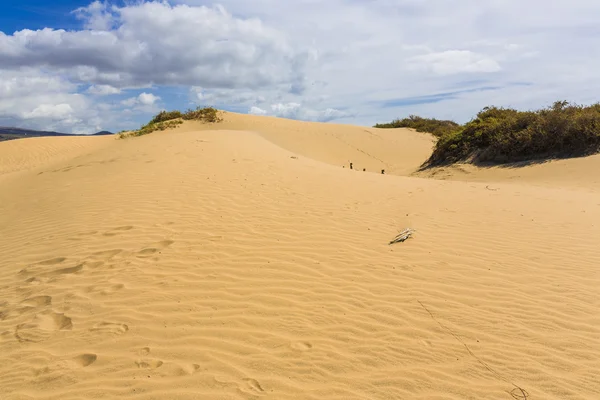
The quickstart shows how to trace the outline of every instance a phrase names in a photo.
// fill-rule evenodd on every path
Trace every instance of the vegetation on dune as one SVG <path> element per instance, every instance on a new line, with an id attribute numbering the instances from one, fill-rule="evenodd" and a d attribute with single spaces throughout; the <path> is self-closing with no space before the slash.
<path id="1" fill-rule="evenodd" d="M 202 121 L 206 123 L 215 123 L 222 122 L 223 120 L 218 110 L 212 107 L 207 107 L 201 108 L 199 107 L 194 110 L 190 109 L 183 114 L 182 117 L 185 120 L 198 120 Z"/>
<path id="2" fill-rule="evenodd" d="M 476 162 L 492 162 L 503 163 L 538 159 L 589 155 L 600 151 L 600 103 L 586 107 L 570 104 L 565 101 L 557 101 L 550 108 L 534 111 L 524 111 L 486 106 L 476 117 L 457 132 L 443 137 L 439 141 L 426 165 L 436 165 L 468 160 Z"/>
<path id="3" fill-rule="evenodd" d="M 461 126 L 451 121 L 440 121 L 412 116 L 403 120 L 397 120 L 389 124 L 379 124 L 375 127 L 410 127 L 422 131 L 434 133 L 439 139 L 432 154 L 423 167 L 428 167 L 459 162 L 488 163 L 505 163 L 543 159 L 582 156 L 600 152 L 600 103 L 589 106 L 572 105 L 566 101 L 557 101 L 550 107 L 535 111 L 520 111 L 508 108 L 486 107 L 471 121 Z M 450 122 L 445 125 L 441 122 Z"/>
<path id="4" fill-rule="evenodd" d="M 446 135 L 457 131 L 461 127 L 458 123 L 448 120 L 439 120 L 432 118 L 425 118 L 411 114 L 408 118 L 394 120 L 390 123 L 376 124 L 374 128 L 410 128 L 414 129 L 418 132 L 425 132 L 430 133 L 439 138 Z"/>
<path id="5" fill-rule="evenodd" d="M 155 116 L 153 118 L 150 122 L 151 123 L 158 123 L 166 121 L 173 120 L 178 118 L 182 118 L 182 114 L 180 111 L 176 110 L 172 111 L 167 111 L 165 110 L 160 112 Z"/>
<path id="6" fill-rule="evenodd" d="M 206 123 L 217 123 L 223 120 L 218 110 L 212 107 L 197 107 L 199 108 L 187 110 L 184 114 L 177 110 L 173 111 L 162 111 L 155 115 L 149 123 L 143 126 L 138 130 L 120 133 L 119 138 L 135 137 L 145 135 L 157 131 L 163 131 L 167 129 L 174 128 L 183 123 L 183 120 L 197 120 Z"/>
<path id="7" fill-rule="evenodd" d="M 122 138 L 142 136 L 151 133 L 155 131 L 163 131 L 167 129 L 174 128 L 183 123 L 182 119 L 176 119 L 172 120 L 153 123 L 153 121 L 143 126 L 138 130 L 129 132 L 119 133 L 119 137 Z"/>

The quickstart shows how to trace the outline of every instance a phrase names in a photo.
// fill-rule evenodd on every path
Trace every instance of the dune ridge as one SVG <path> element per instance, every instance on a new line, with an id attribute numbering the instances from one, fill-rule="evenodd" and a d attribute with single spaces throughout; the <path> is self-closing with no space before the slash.
<path id="1" fill-rule="evenodd" d="M 431 143 L 406 130 L 389 137 L 346 126 L 305 124 L 267 118 L 245 117 L 254 124 L 241 131 L 226 119 L 219 132 L 188 123 L 177 129 L 126 140 L 90 138 L 79 153 L 71 153 L 65 138 L 27 139 L 31 162 L 22 152 L 19 170 L 4 174 L 0 184 L 0 371 L 0 397 L 8 399 L 100 398 L 179 399 L 347 399 L 351 398 L 398 399 L 597 399 L 600 395 L 600 326 L 598 286 L 600 201 L 595 187 L 534 186 L 523 182 L 453 182 L 341 169 L 347 160 L 379 169 L 374 153 L 396 173 L 412 173 L 417 157 Z M 387 244 L 404 226 L 416 229 L 414 239 L 392 246 Z M 408 156 L 386 159 L 396 144 Z M 58 147 L 68 150 L 55 156 L 49 153 Z M 6 171 L 14 159 L 2 158 Z M 342 147 L 339 137 L 352 144 Z"/>

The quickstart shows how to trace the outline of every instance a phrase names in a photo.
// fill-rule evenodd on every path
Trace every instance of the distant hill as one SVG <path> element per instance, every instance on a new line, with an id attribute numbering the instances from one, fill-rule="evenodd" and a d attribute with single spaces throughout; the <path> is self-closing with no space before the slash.
<path id="1" fill-rule="evenodd" d="M 0 142 L 3 141 L 17 139 L 36 137 L 53 136 L 91 136 L 89 135 L 80 135 L 63 133 L 52 131 L 42 131 L 27 129 L 11 127 L 0 127 Z M 91 135 L 111 135 L 114 133 L 107 131 L 100 131 Z"/>

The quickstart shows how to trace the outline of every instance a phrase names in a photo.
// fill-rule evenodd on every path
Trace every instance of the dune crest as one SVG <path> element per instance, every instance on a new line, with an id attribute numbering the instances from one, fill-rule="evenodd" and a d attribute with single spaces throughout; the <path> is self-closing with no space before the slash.
<path id="1" fill-rule="evenodd" d="M 6 171 L 12 162 L 21 165 L 0 180 L 0 398 L 78 399 L 95 397 L 149 399 L 366 399 L 597 399 L 600 395 L 600 322 L 598 315 L 600 204 L 597 189 L 484 182 L 454 182 L 362 172 L 362 164 L 377 171 L 381 158 L 393 173 L 410 175 L 432 140 L 412 131 L 381 133 L 370 128 L 309 124 L 239 116 L 230 113 L 218 132 L 187 123 L 177 129 L 124 140 L 89 138 L 78 152 L 70 152 L 70 138 L 28 139 L 18 162 L 1 160 Z M 387 244 L 405 227 L 416 229 L 412 239 L 393 245 Z M 399 160 L 390 159 L 393 148 L 406 152 Z M 340 167 L 353 160 L 359 172 Z M 63 149 L 55 157 L 48 149 Z"/>

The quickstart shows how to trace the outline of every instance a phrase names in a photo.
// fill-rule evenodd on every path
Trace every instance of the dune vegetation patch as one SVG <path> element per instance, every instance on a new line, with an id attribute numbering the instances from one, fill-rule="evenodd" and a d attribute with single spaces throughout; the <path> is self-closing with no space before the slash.
<path id="1" fill-rule="evenodd" d="M 378 128 L 410 128 L 414 129 L 418 132 L 425 132 L 430 133 L 436 137 L 439 138 L 449 134 L 455 132 L 461 128 L 461 125 L 451 120 L 440 120 L 433 118 L 424 118 L 416 115 L 412 115 L 407 118 L 401 119 L 397 119 L 389 123 L 377 124 L 373 127 Z"/>
<path id="2" fill-rule="evenodd" d="M 495 163 L 500 164 L 527 161 L 590 155 L 600 151 L 600 103 L 589 106 L 574 105 L 566 101 L 557 101 L 550 107 L 533 111 L 520 111 L 510 108 L 486 107 L 474 118 L 463 126 L 451 121 L 442 121 L 413 116 L 387 124 L 375 125 L 384 128 L 407 127 L 435 134 L 438 139 L 432 154 L 428 160 L 423 164 L 424 168 L 461 162 L 480 163 Z"/>
<path id="3" fill-rule="evenodd" d="M 157 131 L 162 131 L 174 128 L 183 123 L 184 120 L 195 120 L 207 123 L 216 123 L 224 121 L 220 111 L 212 107 L 199 107 L 195 109 L 190 109 L 183 113 L 177 110 L 171 111 L 162 111 L 153 117 L 150 122 L 144 125 L 138 130 L 120 133 L 119 138 L 135 137 L 145 135 Z"/>

